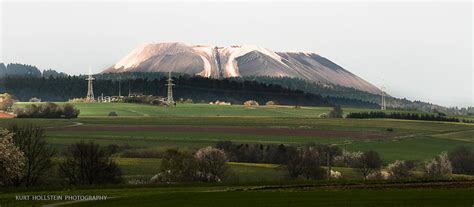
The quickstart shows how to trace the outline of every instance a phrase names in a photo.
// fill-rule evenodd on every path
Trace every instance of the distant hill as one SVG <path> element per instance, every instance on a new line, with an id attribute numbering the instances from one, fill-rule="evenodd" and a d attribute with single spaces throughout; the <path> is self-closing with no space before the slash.
<path id="1" fill-rule="evenodd" d="M 18 76 L 39 77 L 47 77 L 45 78 L 54 77 L 63 77 L 67 76 L 67 74 L 62 72 L 58 72 L 56 71 L 51 69 L 45 70 L 42 72 L 35 66 L 23 64 L 16 63 L 12 63 L 5 65 L 4 63 L 0 63 L 0 78 L 4 77 L 13 76 Z"/>
<path id="2" fill-rule="evenodd" d="M 223 78 L 260 76 L 271 77 L 286 77 L 295 78 L 325 84 L 330 84 L 353 88 L 378 95 L 381 91 L 377 87 L 350 72 L 326 58 L 314 53 L 300 52 L 276 52 L 254 45 L 235 45 L 223 47 L 200 45 L 188 45 L 183 43 L 175 42 L 173 43 L 148 43 L 136 48 L 125 57 L 109 68 L 104 71 L 104 73 L 139 72 L 173 72 L 212 78 Z"/>

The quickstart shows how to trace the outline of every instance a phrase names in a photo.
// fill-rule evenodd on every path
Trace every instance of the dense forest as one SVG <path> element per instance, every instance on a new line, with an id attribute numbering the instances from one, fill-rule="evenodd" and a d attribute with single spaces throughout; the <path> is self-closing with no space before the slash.
<path id="1" fill-rule="evenodd" d="M 357 107 L 368 107 L 375 108 L 379 105 L 358 100 L 336 97 L 323 97 L 319 95 L 312 94 L 297 90 L 288 89 L 278 85 L 261 83 L 254 81 L 238 81 L 227 79 L 212 79 L 196 76 L 180 75 L 172 78 L 175 85 L 173 90 L 175 99 L 183 98 L 205 103 L 217 100 L 240 104 L 247 100 L 255 100 L 261 104 L 263 104 L 268 101 L 275 101 L 281 104 L 290 105 L 325 106 L 337 105 Z M 85 97 L 87 90 L 87 83 L 84 76 L 52 77 L 47 78 L 43 77 L 21 76 L 9 76 L 0 79 L 0 90 L 11 94 L 21 101 L 27 101 L 33 97 L 41 98 L 44 101 L 65 101 L 74 98 L 81 97 Z M 166 86 L 167 79 L 165 76 L 152 78 L 134 77 L 136 78 L 123 77 L 119 78 L 112 78 L 106 75 L 97 75 L 94 84 L 94 91 L 96 96 L 117 96 L 120 88 L 120 94 L 125 96 L 131 93 L 160 96 L 166 96 L 167 90 Z"/>

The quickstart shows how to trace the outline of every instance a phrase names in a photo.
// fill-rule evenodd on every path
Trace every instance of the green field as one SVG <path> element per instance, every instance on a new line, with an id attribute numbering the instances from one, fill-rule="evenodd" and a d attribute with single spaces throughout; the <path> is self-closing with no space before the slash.
<path id="1" fill-rule="evenodd" d="M 426 160 L 441 152 L 460 145 L 467 145 L 474 146 L 474 124 L 383 119 L 322 119 L 318 118 L 321 113 L 328 113 L 331 108 L 323 107 L 305 107 L 297 108 L 289 106 L 273 106 L 247 107 L 239 105 L 228 106 L 201 104 L 179 104 L 175 107 L 164 107 L 134 104 L 116 103 L 75 103 L 76 107 L 80 109 L 81 113 L 78 119 L 65 120 L 51 119 L 6 119 L 0 120 L 0 126 L 5 127 L 14 122 L 39 124 L 45 127 L 48 141 L 60 150 L 66 146 L 79 140 L 92 140 L 104 146 L 114 144 L 140 149 L 164 149 L 172 147 L 195 149 L 213 144 L 218 141 L 228 140 L 239 143 L 267 143 L 300 145 L 312 142 L 338 145 L 348 150 L 377 150 L 387 163 L 397 159 Z M 368 109 L 357 109 L 350 108 L 344 109 L 344 113 L 359 111 L 372 111 Z M 118 117 L 110 117 L 106 116 L 112 111 L 118 112 Z M 15 107 L 19 107 L 27 103 L 17 103 Z M 391 132 L 387 131 L 388 127 L 394 130 Z"/>
<path id="2" fill-rule="evenodd" d="M 61 152 L 65 147 L 80 140 L 91 140 L 102 146 L 113 144 L 132 150 L 163 150 L 169 148 L 193 150 L 214 144 L 218 141 L 230 141 L 238 143 L 285 144 L 300 146 L 309 143 L 333 144 L 350 151 L 374 150 L 380 153 L 385 164 L 398 160 L 413 160 L 422 161 L 430 159 L 441 152 L 449 150 L 461 145 L 474 147 L 474 124 L 384 119 L 324 119 L 318 118 L 320 114 L 329 112 L 331 108 L 317 107 L 264 106 L 259 107 L 227 106 L 200 104 L 179 104 L 175 107 L 164 107 L 134 104 L 114 103 L 78 103 L 74 105 L 82 111 L 78 119 L 0 119 L 0 127 L 6 127 L 13 123 L 31 123 L 43 126 L 46 131 L 47 141 Z M 205 187 L 208 184 L 179 188 L 175 186 L 150 188 L 112 187 L 104 191 L 91 189 L 73 190 L 69 193 L 104 193 L 115 198 L 102 202 L 97 202 L 92 206 L 128 206 L 138 202 L 154 206 L 168 206 L 172 204 L 187 206 L 221 206 L 231 201 L 229 206 L 260 205 L 301 206 L 312 204 L 343 206 L 350 202 L 352 206 L 446 206 L 473 206 L 474 192 L 472 188 L 449 189 L 441 188 L 418 188 L 372 190 L 368 189 L 322 188 L 296 188 L 269 190 L 241 190 L 240 185 L 259 187 L 262 182 L 271 185 L 287 182 L 286 173 L 282 166 L 268 164 L 228 163 L 230 170 L 229 178 L 222 185 Z M 149 179 L 159 170 L 160 160 L 155 158 L 127 158 L 115 157 L 127 182 L 137 179 Z M 20 206 L 29 202 L 11 202 L 13 193 L 0 195 L 0 206 Z M 350 168 L 334 168 L 343 173 L 345 180 L 360 180 L 360 175 Z M 344 112 L 374 111 L 369 109 L 346 108 Z M 91 202 L 75 203 L 70 206 L 91 206 Z M 119 117 L 107 117 L 108 113 L 114 111 Z M 20 107 L 26 103 L 17 103 L 15 107 Z"/>
<path id="3" fill-rule="evenodd" d="M 349 189 L 347 185 L 328 187 L 318 187 L 318 183 L 313 187 L 285 186 L 275 186 L 271 188 L 267 186 L 233 186 L 191 185 L 178 187 L 164 186 L 108 188 L 104 187 L 96 189 L 91 188 L 59 190 L 16 192 L 7 192 L 0 195 L 0 203 L 4 206 L 12 207 L 21 206 L 39 206 L 54 203 L 58 203 L 67 206 L 169 206 L 365 206 L 464 206 L 471 206 L 474 202 L 474 188 L 454 188 L 450 187 L 422 188 L 413 188 L 403 185 L 393 188 L 385 188 L 384 185 L 374 184 L 372 189 L 357 188 L 355 183 Z M 71 203 L 63 201 L 15 201 L 15 195 L 107 195 L 107 201 L 90 201 Z"/>

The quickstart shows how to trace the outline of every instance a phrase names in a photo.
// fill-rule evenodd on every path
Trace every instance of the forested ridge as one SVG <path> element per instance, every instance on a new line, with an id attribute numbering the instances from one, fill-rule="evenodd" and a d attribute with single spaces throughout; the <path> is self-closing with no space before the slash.
<path id="1" fill-rule="evenodd" d="M 173 79 L 175 85 L 173 90 L 175 99 L 183 98 L 205 103 L 217 100 L 240 104 L 247 100 L 255 100 L 262 104 L 268 101 L 275 101 L 281 104 L 290 105 L 329 106 L 338 104 L 346 106 L 363 107 L 377 107 L 377 105 L 372 103 L 356 100 L 334 97 L 323 97 L 319 95 L 312 94 L 297 90 L 288 89 L 278 85 L 261 83 L 254 81 L 239 81 L 227 79 L 211 79 L 197 76 L 175 75 Z M 84 76 L 52 77 L 11 76 L 0 79 L 0 90 L 13 94 L 18 99 L 22 101 L 28 101 L 31 97 L 36 97 L 46 101 L 65 101 L 74 98 L 85 97 L 87 90 L 87 83 Z M 120 87 L 120 94 L 127 96 L 129 92 L 148 95 L 162 96 L 166 96 L 167 90 L 166 84 L 168 78 L 164 76 L 147 78 L 141 77 L 132 77 L 120 76 L 120 78 L 112 77 L 107 74 L 98 74 L 94 83 L 94 92 L 96 97 L 101 95 L 108 96 L 118 96 Z"/>

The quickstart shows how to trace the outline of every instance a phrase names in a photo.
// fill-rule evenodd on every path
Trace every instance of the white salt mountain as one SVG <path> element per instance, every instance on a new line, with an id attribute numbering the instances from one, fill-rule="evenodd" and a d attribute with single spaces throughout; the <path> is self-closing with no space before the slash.
<path id="1" fill-rule="evenodd" d="M 260 47 L 253 45 L 218 47 L 198 45 L 189 45 L 182 43 L 147 43 L 135 49 L 124 58 L 114 65 L 103 72 L 106 73 L 129 72 L 175 72 L 196 75 L 213 78 L 232 77 L 262 76 L 298 78 L 323 83 L 329 83 L 346 87 L 350 87 L 372 93 L 381 93 L 378 88 L 327 59 L 314 53 L 292 52 L 276 52 Z"/>

